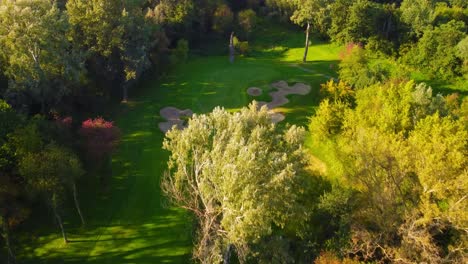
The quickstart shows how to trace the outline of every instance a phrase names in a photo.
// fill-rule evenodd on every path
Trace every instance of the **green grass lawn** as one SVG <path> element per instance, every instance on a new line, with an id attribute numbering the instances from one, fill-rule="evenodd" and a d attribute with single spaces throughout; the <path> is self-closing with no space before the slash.
<path id="1" fill-rule="evenodd" d="M 207 113 L 217 106 L 223 106 L 231 111 L 245 106 L 255 98 L 246 94 L 247 87 L 256 86 L 268 91 L 270 82 L 285 80 L 291 83 L 304 82 L 312 85 L 312 92 L 307 96 L 289 95 L 290 103 L 279 109 L 286 114 L 286 122 L 305 125 L 318 103 L 319 85 L 328 79 L 323 75 L 336 76 L 329 64 L 337 64 L 339 47 L 313 40 L 309 53 L 309 63 L 301 64 L 303 48 L 303 33 L 279 26 L 273 30 L 266 29 L 255 34 L 256 38 L 251 44 L 254 50 L 250 57 L 238 57 L 234 64 L 230 64 L 227 56 L 203 56 L 192 55 L 187 63 L 179 66 L 166 76 L 145 82 L 134 92 L 130 102 L 122 107 L 115 121 L 123 133 L 123 140 L 112 162 L 113 175 L 109 192 L 103 193 L 93 182 L 83 183 L 80 192 L 83 210 L 89 224 L 84 229 L 79 226 L 77 216 L 73 210 L 65 211 L 66 227 L 72 242 L 66 245 L 62 241 L 58 230 L 52 223 L 52 217 L 44 213 L 44 219 L 37 221 L 41 228 L 35 228 L 34 234 L 29 231 L 20 236 L 20 263 L 136 263 L 140 264 L 169 263 L 189 263 L 192 242 L 193 222 L 186 212 L 166 206 L 159 188 L 160 175 L 164 172 L 168 155 L 161 147 L 164 135 L 156 125 L 162 120 L 158 112 L 164 106 L 173 106 L 184 109 L 189 108 L 198 113 Z M 265 100 L 269 99 L 266 94 L 259 98 Z"/>

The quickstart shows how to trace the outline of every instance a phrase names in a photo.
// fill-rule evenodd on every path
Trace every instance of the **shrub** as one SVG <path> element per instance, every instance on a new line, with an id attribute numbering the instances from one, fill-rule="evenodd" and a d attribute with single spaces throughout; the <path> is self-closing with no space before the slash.
<path id="1" fill-rule="evenodd" d="M 79 131 L 80 136 L 83 138 L 83 142 L 84 148 L 89 157 L 98 163 L 102 162 L 110 157 L 110 155 L 114 150 L 120 138 L 120 132 L 119 128 L 115 126 L 113 122 L 107 121 L 101 117 L 94 119 L 88 119 L 83 122 L 81 127 Z"/>
<path id="2" fill-rule="evenodd" d="M 236 37 L 233 38 L 233 43 L 235 48 L 240 54 L 244 55 L 248 55 L 250 49 L 248 41 L 241 41 Z"/>
<path id="3" fill-rule="evenodd" d="M 346 51 L 342 53 L 342 59 L 339 65 L 339 73 L 340 79 L 348 83 L 356 88 L 363 88 L 372 84 L 375 83 L 372 73 L 368 66 L 368 59 L 365 50 L 359 46 L 354 44 L 348 44 Z"/>
<path id="4" fill-rule="evenodd" d="M 174 65 L 182 63 L 184 63 L 187 61 L 189 49 L 188 41 L 184 39 L 180 39 L 177 43 L 177 44 L 176 48 L 172 51 L 171 59 L 171 63 Z"/>
<path id="5" fill-rule="evenodd" d="M 316 139 L 325 139 L 337 134 L 341 131 L 343 123 L 345 112 L 349 107 L 347 103 L 341 102 L 343 101 L 330 102 L 329 99 L 324 99 L 320 104 L 314 116 L 310 120 L 309 129 Z"/>

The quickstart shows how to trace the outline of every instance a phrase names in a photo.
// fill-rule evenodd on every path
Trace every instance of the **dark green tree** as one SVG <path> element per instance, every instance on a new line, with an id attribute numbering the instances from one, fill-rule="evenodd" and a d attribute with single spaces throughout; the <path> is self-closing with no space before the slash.
<path id="1" fill-rule="evenodd" d="M 66 37 L 69 28 L 67 16 L 60 11 L 52 1 L 44 0 L 22 1 L 5 0 L 0 3 L 0 54 L 4 63 L 3 69 L 10 82 L 6 97 L 13 97 L 16 93 L 25 94 L 33 100 L 32 102 L 18 102 L 23 104 L 40 103 L 42 113 L 46 112 L 48 106 L 59 102 L 62 97 L 70 93 L 73 87 L 80 84 L 83 77 L 83 59 L 81 55 L 73 50 L 70 43 Z"/>

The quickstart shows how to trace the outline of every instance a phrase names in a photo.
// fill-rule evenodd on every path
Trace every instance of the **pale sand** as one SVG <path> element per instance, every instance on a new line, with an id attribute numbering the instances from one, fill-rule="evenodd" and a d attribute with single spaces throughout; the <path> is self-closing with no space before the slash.
<path id="1" fill-rule="evenodd" d="M 182 129 L 186 127 L 185 121 L 180 118 L 183 117 L 190 117 L 193 115 L 193 111 L 189 109 L 181 110 L 177 108 L 173 107 L 166 107 L 160 110 L 160 116 L 167 120 L 166 122 L 160 122 L 158 126 L 159 126 L 160 130 L 165 133 L 172 129 L 174 126 L 179 129 Z"/>
<path id="2" fill-rule="evenodd" d="M 289 102 L 286 96 L 292 94 L 304 95 L 308 94 L 312 90 L 310 86 L 303 83 L 297 83 L 290 87 L 285 81 L 279 81 L 271 84 L 272 87 L 278 90 L 269 93 L 272 98 L 272 101 L 268 103 L 266 102 L 259 102 L 259 106 L 267 105 L 268 108 L 271 109 L 281 106 Z"/>
<path id="3" fill-rule="evenodd" d="M 262 90 L 259 88 L 255 87 L 251 87 L 247 89 L 247 93 L 252 96 L 260 96 L 262 94 Z"/>

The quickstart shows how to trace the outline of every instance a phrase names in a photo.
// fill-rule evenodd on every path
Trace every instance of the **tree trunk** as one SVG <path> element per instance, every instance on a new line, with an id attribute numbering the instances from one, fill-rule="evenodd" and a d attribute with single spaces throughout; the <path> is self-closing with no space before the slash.
<path id="1" fill-rule="evenodd" d="M 231 254 L 232 244 L 229 244 L 223 258 L 223 264 L 229 264 L 230 262 L 230 258 Z"/>
<path id="2" fill-rule="evenodd" d="M 3 230 L 4 236 L 7 252 L 7 262 L 8 264 L 12 263 L 16 263 L 16 258 L 11 247 L 10 236 L 9 228 L 8 219 L 7 217 L 3 217 Z"/>
<path id="3" fill-rule="evenodd" d="M 123 103 L 127 103 L 128 99 L 128 86 L 126 81 L 123 85 L 123 94 L 122 101 Z"/>
<path id="4" fill-rule="evenodd" d="M 61 217 L 58 213 L 57 211 L 57 207 L 55 199 L 55 193 L 54 196 L 52 200 L 52 206 L 53 212 L 57 221 L 57 222 L 59 226 L 60 227 L 64 242 L 67 243 L 68 243 L 68 240 L 66 234 Z"/>
<path id="5" fill-rule="evenodd" d="M 229 53 L 230 51 L 230 62 L 233 63 L 234 61 L 235 56 L 234 41 L 234 32 L 232 32 L 230 36 Z"/>
<path id="6" fill-rule="evenodd" d="M 304 53 L 303 62 L 306 62 L 307 58 L 308 51 L 309 45 L 309 37 L 310 27 L 310 23 L 307 23 L 306 36 L 305 49 Z"/>
<path id="7" fill-rule="evenodd" d="M 75 182 L 73 182 L 72 185 L 73 190 L 73 194 L 75 205 L 76 208 L 81 220 L 83 226 L 85 225 L 85 221 L 82 213 L 80 207 L 79 202 L 77 196 L 77 191 Z"/>

